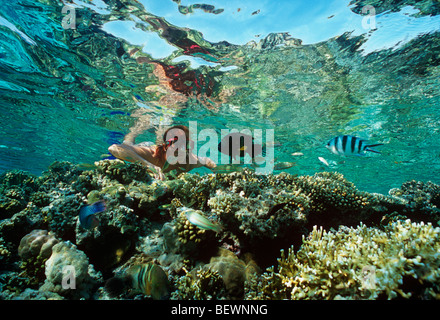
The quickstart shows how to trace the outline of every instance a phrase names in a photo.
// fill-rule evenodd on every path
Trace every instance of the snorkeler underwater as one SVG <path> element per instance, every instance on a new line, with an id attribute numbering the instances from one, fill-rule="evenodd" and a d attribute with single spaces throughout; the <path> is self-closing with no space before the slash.
<path id="1" fill-rule="evenodd" d="M 226 0 L 201 2 L 178 0 L 93 0 L 87 1 L 13 0 L 0 7 L 0 103 L 2 123 L 0 130 L 0 300 L 235 300 L 440 300 L 440 3 L 436 1 L 375 1 L 371 0 L 311 1 Z"/>

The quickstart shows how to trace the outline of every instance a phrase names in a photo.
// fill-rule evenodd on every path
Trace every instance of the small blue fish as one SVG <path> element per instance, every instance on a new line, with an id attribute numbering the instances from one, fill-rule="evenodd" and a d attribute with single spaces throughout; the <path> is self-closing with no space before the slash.
<path id="1" fill-rule="evenodd" d="M 99 219 L 94 215 L 96 214 L 105 211 L 106 209 L 105 201 L 101 200 L 89 205 L 81 206 L 79 214 L 79 219 L 81 226 L 87 229 L 92 229 L 98 226 L 100 222 Z"/>
<path id="2" fill-rule="evenodd" d="M 370 148 L 383 145 L 382 143 L 376 144 L 367 144 L 365 140 L 354 136 L 348 135 L 344 135 L 342 136 L 338 136 L 332 139 L 327 143 L 326 148 L 330 150 L 333 153 L 339 155 L 364 155 L 363 152 L 367 151 L 377 153 L 381 153 Z"/>

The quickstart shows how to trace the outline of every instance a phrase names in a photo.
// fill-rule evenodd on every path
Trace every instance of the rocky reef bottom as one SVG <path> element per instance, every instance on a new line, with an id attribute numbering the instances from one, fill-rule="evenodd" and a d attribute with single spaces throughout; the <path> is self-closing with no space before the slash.
<path id="1" fill-rule="evenodd" d="M 176 176 L 168 175 L 166 181 L 158 181 L 142 166 L 115 160 L 102 160 L 86 168 L 66 162 L 55 162 L 40 177 L 17 169 L 0 175 L 0 299 L 8 300 L 23 299 L 88 299 L 92 300 L 159 299 L 187 300 L 230 299 L 243 300 L 302 299 L 440 299 L 440 186 L 430 182 L 409 181 L 385 195 L 361 191 L 337 172 L 323 172 L 308 176 L 298 176 L 282 173 L 275 175 L 259 175 L 247 170 L 225 174 L 199 174 L 185 173 Z M 102 204 L 102 210 L 93 210 L 96 203 Z"/>

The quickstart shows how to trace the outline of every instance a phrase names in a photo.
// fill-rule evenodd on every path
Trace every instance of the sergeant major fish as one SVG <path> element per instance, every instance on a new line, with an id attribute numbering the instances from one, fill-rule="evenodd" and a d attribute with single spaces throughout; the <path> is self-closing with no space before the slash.
<path id="1" fill-rule="evenodd" d="M 376 144 L 367 144 L 365 140 L 354 136 L 348 135 L 344 135 L 342 136 L 338 136 L 332 139 L 327 143 L 326 148 L 330 150 L 333 153 L 339 155 L 364 155 L 363 153 L 366 151 L 377 153 L 381 153 L 380 152 L 370 148 L 383 145 L 382 143 Z"/>

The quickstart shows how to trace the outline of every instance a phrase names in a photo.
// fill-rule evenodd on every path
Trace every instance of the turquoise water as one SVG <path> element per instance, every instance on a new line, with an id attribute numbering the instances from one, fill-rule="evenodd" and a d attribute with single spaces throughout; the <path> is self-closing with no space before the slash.
<path id="1" fill-rule="evenodd" d="M 438 2 L 399 3 L 374 7 L 374 1 L 317 2 L 312 6 L 303 1 L 269 3 L 265 1 L 241 1 L 209 2 L 210 6 L 197 6 L 195 1 L 74 1 L 70 6 L 60 1 L 39 1 L 13 0 L 0 7 L 0 102 L 2 125 L 0 129 L 0 170 L 20 169 L 39 174 L 56 160 L 77 163 L 91 163 L 109 155 L 107 149 L 112 143 L 121 143 L 125 134 L 137 126 L 143 130 L 137 141 L 156 141 L 156 134 L 170 125 L 197 121 L 198 130 L 208 129 L 274 129 L 275 139 L 280 145 L 275 148 L 276 161 L 296 162 L 287 172 L 301 175 L 324 171 L 339 171 L 361 190 L 384 193 L 408 180 L 440 182 L 440 91 L 440 22 Z M 332 137 L 344 134 L 352 134 L 384 145 L 381 154 L 368 154 L 363 157 L 343 157 L 331 154 L 324 146 Z M 371 3 L 375 16 L 362 9 Z M 325 158 L 329 167 L 317 158 Z"/>

